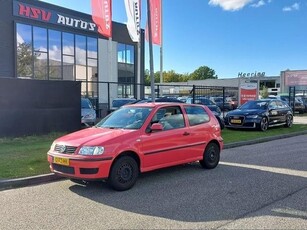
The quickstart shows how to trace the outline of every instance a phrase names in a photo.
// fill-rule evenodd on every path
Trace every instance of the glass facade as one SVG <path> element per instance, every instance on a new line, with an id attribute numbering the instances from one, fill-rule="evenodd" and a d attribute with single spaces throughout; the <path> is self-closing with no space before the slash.
<path id="1" fill-rule="evenodd" d="M 82 80 L 82 95 L 93 97 L 97 97 L 98 88 L 97 84 L 98 78 L 98 39 L 91 37 L 75 34 L 34 26 L 18 23 L 16 23 L 17 77 L 24 78 L 46 80 Z"/>
<path id="2" fill-rule="evenodd" d="M 136 81 L 135 72 L 135 64 L 134 66 L 135 59 L 135 55 L 134 46 L 129 45 L 120 43 L 119 42 L 117 47 L 118 67 L 118 97 L 133 97 L 134 95 L 134 86 Z"/>

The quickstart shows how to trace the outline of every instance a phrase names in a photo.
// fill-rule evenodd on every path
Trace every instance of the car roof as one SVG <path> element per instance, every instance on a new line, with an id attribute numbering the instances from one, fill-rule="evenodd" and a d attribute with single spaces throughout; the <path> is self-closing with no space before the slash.
<path id="1" fill-rule="evenodd" d="M 142 103 L 132 104 L 127 104 L 122 107 L 156 107 L 169 105 L 174 106 L 188 105 L 191 106 L 191 105 L 196 106 L 200 106 L 202 105 L 194 104 L 189 104 L 173 102 L 150 102 L 146 103 Z"/>

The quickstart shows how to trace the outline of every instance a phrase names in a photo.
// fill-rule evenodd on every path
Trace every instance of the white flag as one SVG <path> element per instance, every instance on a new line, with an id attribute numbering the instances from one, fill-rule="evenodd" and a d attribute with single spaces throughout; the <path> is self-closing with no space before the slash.
<path id="1" fill-rule="evenodd" d="M 127 22 L 127 26 L 129 34 L 133 42 L 139 42 L 140 40 L 140 0 L 125 0 L 125 6 L 128 20 Z"/>

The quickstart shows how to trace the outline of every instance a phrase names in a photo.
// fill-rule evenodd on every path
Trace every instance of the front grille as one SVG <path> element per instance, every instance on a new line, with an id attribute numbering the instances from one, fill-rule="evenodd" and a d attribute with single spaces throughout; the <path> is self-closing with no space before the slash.
<path id="1" fill-rule="evenodd" d="M 75 171 L 73 167 L 65 166 L 56 164 L 52 164 L 52 168 L 56 171 L 67 174 L 75 174 Z"/>
<path id="2" fill-rule="evenodd" d="M 71 154 L 75 153 L 75 152 L 77 148 L 77 147 L 72 146 L 68 146 L 56 144 L 54 151 L 57 152 L 67 154 Z"/>

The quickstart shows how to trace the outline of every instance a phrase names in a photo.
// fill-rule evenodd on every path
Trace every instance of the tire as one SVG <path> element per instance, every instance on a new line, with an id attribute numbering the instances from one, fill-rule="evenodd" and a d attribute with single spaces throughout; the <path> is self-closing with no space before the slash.
<path id="1" fill-rule="evenodd" d="M 268 128 L 268 119 L 265 117 L 263 117 L 260 122 L 259 126 L 259 130 L 262 131 L 266 131 Z"/>
<path id="2" fill-rule="evenodd" d="M 293 116 L 291 115 L 287 115 L 286 118 L 286 124 L 284 126 L 289 128 L 290 127 L 292 126 L 293 122 Z"/>
<path id="3" fill-rule="evenodd" d="M 119 191 L 124 191 L 130 189 L 135 183 L 138 177 L 139 173 L 139 168 L 137 162 L 131 157 L 127 156 L 123 156 L 116 160 L 113 164 L 111 168 L 108 180 L 108 182 L 113 189 Z"/>
<path id="4" fill-rule="evenodd" d="M 207 169 L 211 169 L 215 168 L 218 164 L 220 159 L 220 150 L 219 146 L 215 143 L 209 143 L 207 146 L 203 155 L 203 160 L 201 160 L 199 161 L 202 167 Z"/>

